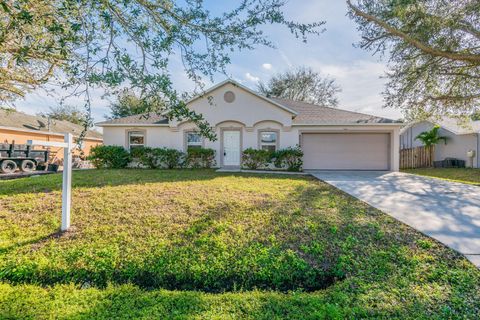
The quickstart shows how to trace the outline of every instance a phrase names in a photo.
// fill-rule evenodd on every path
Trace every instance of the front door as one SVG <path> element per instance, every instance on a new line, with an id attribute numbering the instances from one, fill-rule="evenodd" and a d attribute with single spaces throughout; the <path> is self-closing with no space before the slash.
<path id="1" fill-rule="evenodd" d="M 241 151 L 240 148 L 240 131 L 223 131 L 223 166 L 240 166 Z"/>

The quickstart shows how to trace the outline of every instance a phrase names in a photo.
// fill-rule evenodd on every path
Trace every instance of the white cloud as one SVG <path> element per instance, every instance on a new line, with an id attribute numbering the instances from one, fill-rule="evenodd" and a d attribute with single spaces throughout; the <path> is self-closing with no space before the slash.
<path id="1" fill-rule="evenodd" d="M 251 74 L 248 71 L 245 75 L 245 76 L 249 81 L 254 82 L 256 83 L 260 81 L 260 78 Z"/>
<path id="2" fill-rule="evenodd" d="M 268 63 L 264 63 L 263 65 L 262 63 L 262 68 L 269 71 L 272 70 L 273 67 L 272 64 Z"/>

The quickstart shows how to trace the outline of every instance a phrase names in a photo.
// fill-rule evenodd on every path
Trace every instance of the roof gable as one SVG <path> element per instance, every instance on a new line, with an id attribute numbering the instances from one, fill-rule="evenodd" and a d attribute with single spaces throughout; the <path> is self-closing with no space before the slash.
<path id="1" fill-rule="evenodd" d="M 228 84 L 231 84 L 257 97 L 263 100 L 268 102 L 273 105 L 296 116 L 298 113 L 297 111 L 274 100 L 264 96 L 241 84 L 236 81 L 231 79 L 227 79 L 211 87 L 202 93 L 194 97 L 187 101 L 187 104 L 189 104 L 196 100 L 200 98 L 206 97 L 212 92 Z"/>
<path id="2" fill-rule="evenodd" d="M 259 105 L 251 100 L 248 104 L 244 104 L 245 107 L 257 104 L 258 110 L 246 109 L 237 109 L 234 113 L 231 109 L 223 115 L 226 109 L 211 109 L 212 103 L 207 107 L 206 102 L 200 99 L 216 96 L 217 102 L 216 107 L 226 106 L 216 91 L 225 86 L 237 89 L 256 99 L 262 100 L 264 106 L 271 106 L 277 108 L 282 111 L 283 120 L 279 122 L 287 126 L 294 125 L 369 125 L 376 124 L 401 126 L 400 122 L 390 119 L 336 108 L 321 106 L 304 102 L 275 98 L 268 98 L 231 79 L 228 79 L 211 87 L 202 93 L 187 101 L 187 103 L 191 109 L 203 114 L 208 121 L 212 120 L 210 124 L 214 125 L 220 122 L 219 118 L 223 116 L 229 118 L 224 120 L 231 120 L 240 121 L 248 114 L 249 121 L 243 121 L 247 126 L 252 125 L 258 121 L 274 120 L 272 113 L 266 114 L 264 109 L 263 116 L 259 115 L 260 109 Z M 152 114 L 147 114 L 122 118 L 101 122 L 96 125 L 101 126 L 127 126 L 131 125 L 138 126 L 177 126 L 176 121 L 169 122 L 163 115 Z M 255 120 L 249 119 L 255 116 L 259 118 Z M 270 116 L 272 119 L 265 119 Z"/>

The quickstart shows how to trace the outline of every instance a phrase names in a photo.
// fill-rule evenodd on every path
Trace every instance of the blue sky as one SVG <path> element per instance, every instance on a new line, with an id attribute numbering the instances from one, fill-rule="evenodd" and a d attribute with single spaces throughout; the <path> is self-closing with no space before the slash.
<path id="1" fill-rule="evenodd" d="M 271 75 L 299 66 L 308 66 L 325 75 L 335 78 L 338 84 L 342 87 L 342 91 L 339 95 L 339 108 L 393 118 L 401 118 L 399 110 L 383 108 L 383 98 L 381 93 L 384 89 L 385 80 L 380 78 L 386 73 L 386 63 L 376 56 L 352 45 L 360 39 L 354 23 L 346 16 L 347 8 L 344 0 L 290 0 L 285 7 L 285 11 L 288 18 L 302 22 L 326 21 L 326 31 L 319 36 L 309 37 L 307 44 L 296 38 L 285 28 L 277 25 L 265 27 L 265 34 L 275 43 L 276 49 L 259 47 L 253 51 L 248 51 L 236 53 L 232 56 L 232 64 L 226 69 L 230 77 L 253 89 L 257 86 L 258 81 L 267 81 Z M 47 110 L 49 106 L 57 104 L 64 92 L 57 89 L 49 92 L 38 90 L 27 95 L 25 99 L 17 102 L 16 106 L 18 110 L 33 114 Z M 108 106 L 110 102 L 102 97 L 103 92 L 98 90 L 93 93 L 92 113 L 95 121 L 101 121 L 109 111 Z M 185 75 L 180 64 L 174 62 L 171 66 L 172 77 L 176 88 L 181 91 L 187 91 L 193 89 L 193 84 Z M 208 0 L 205 5 L 214 11 L 221 10 L 219 3 L 224 4 L 228 1 Z M 82 105 L 82 100 L 70 99 L 66 103 Z M 217 75 L 215 82 L 225 80 L 225 75 Z"/>

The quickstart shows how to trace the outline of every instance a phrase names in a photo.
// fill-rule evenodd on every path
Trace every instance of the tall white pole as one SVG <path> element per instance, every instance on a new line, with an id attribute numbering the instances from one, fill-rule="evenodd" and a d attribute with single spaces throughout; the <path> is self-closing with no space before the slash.
<path id="1" fill-rule="evenodd" d="M 63 180 L 62 203 L 62 216 L 61 231 L 67 231 L 70 227 L 70 220 L 71 198 L 71 191 L 72 169 L 72 160 L 73 138 L 71 133 L 65 133 L 64 140 L 67 145 L 64 149 L 63 174 Z"/>

